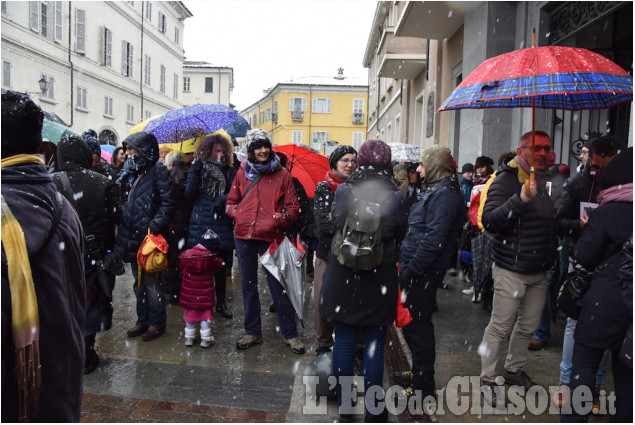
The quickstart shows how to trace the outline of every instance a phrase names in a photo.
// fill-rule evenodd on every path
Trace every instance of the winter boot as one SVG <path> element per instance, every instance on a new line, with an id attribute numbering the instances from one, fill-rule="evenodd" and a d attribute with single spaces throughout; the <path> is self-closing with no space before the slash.
<path id="1" fill-rule="evenodd" d="M 208 348 L 215 344 L 215 340 L 211 332 L 211 328 L 207 328 L 209 329 L 201 329 L 200 333 L 201 335 L 201 342 L 200 344 L 202 348 Z"/>
<path id="2" fill-rule="evenodd" d="M 96 352 L 94 347 L 95 341 L 95 334 L 90 336 L 85 336 L 85 357 L 84 374 L 88 374 L 92 372 L 96 368 L 99 363 L 100 359 Z"/>
<path id="3" fill-rule="evenodd" d="M 186 326 L 185 331 L 185 346 L 189 347 L 193 346 L 195 341 L 196 329 L 194 328 L 187 328 Z M 201 331 L 202 335 L 203 331 Z"/>

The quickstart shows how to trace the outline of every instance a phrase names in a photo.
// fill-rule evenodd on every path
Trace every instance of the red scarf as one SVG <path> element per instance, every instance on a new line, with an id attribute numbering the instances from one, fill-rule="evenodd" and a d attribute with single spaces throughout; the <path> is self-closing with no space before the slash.
<path id="1" fill-rule="evenodd" d="M 332 192 L 335 193 L 336 190 L 339 185 L 345 182 L 345 179 L 340 178 L 333 170 L 329 170 L 326 175 L 326 180 L 327 184 Z"/>

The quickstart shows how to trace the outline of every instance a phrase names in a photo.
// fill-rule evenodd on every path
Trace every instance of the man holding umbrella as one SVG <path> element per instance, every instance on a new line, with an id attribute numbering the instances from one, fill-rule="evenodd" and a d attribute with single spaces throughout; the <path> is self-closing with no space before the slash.
<path id="1" fill-rule="evenodd" d="M 480 199 L 483 204 L 482 221 L 485 230 L 495 235 L 493 256 L 494 264 L 492 271 L 495 284 L 493 310 L 479 350 L 481 357 L 481 385 L 491 387 L 491 396 L 485 391 L 485 399 L 493 406 L 497 405 L 495 387 L 496 369 L 501 344 L 513 325 L 513 330 L 509 343 L 509 353 L 506 358 L 503 375 L 506 384 L 524 386 L 527 391 L 535 384 L 524 371 L 530 339 L 539 325 L 546 296 L 546 272 L 553 263 L 556 243 L 553 205 L 545 186 L 549 174 L 547 161 L 551 148 L 551 139 L 544 131 L 526 132 L 521 138 L 516 157 L 502 166 L 495 178 L 490 180 Z M 536 178 L 530 180 L 530 166 L 534 155 Z"/>

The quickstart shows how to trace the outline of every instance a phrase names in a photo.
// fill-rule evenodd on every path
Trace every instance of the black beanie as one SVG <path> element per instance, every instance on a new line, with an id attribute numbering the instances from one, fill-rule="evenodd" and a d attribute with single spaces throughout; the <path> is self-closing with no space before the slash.
<path id="1" fill-rule="evenodd" d="M 630 148 L 623 150 L 616 156 L 603 168 L 598 177 L 598 184 L 602 189 L 606 189 L 610 187 L 631 183 L 633 182 L 633 149 L 631 146 Z"/>
<path id="2" fill-rule="evenodd" d="M 461 174 L 469 172 L 474 172 L 474 165 L 470 163 L 467 163 L 462 166 Z"/>
<path id="3" fill-rule="evenodd" d="M 32 154 L 37 153 L 42 142 L 42 128 L 44 115 L 40 107 L 34 103 L 32 99 L 26 94 L 8 90 L 2 90 L 1 95 L 2 108 L 1 129 L 1 156 L 4 158 L 20 154 Z"/>
<path id="4" fill-rule="evenodd" d="M 485 166 L 489 168 L 493 166 L 494 164 L 494 160 L 486 156 L 481 156 L 476 158 L 474 165 L 475 169 Z"/>
<path id="5" fill-rule="evenodd" d="M 331 169 L 335 170 L 337 167 L 337 163 L 344 155 L 353 153 L 357 157 L 357 152 L 352 146 L 346 145 L 341 145 L 334 150 L 329 157 L 329 165 Z"/>

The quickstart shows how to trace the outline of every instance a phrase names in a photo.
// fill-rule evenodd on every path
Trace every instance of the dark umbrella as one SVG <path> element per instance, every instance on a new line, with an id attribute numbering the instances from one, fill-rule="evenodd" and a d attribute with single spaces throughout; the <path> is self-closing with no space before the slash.
<path id="1" fill-rule="evenodd" d="M 288 167 L 291 177 L 297 178 L 303 186 L 309 197 L 313 197 L 317 183 L 324 181 L 327 173 L 330 169 L 328 159 L 326 156 L 295 144 L 287 144 L 289 145 L 273 146 L 274 152 L 280 152 L 285 154 L 288 160 Z"/>
<path id="2" fill-rule="evenodd" d="M 153 134 L 157 139 L 158 143 L 175 143 L 213 133 L 222 128 L 235 121 L 238 115 L 235 110 L 224 105 L 218 104 L 195 104 L 182 108 L 169 111 L 146 124 L 144 130 Z"/>
<path id="3" fill-rule="evenodd" d="M 480 65 L 459 85 L 437 111 L 472 108 L 497 108 L 532 107 L 532 134 L 535 128 L 535 108 L 575 110 L 592 109 L 605 109 L 622 103 L 631 102 L 633 93 L 633 78 L 619 66 L 605 57 L 586 49 L 560 46 L 545 46 L 528 48 L 514 51 L 488 59 Z M 535 180 L 534 165 L 534 139 L 532 135 L 532 149 L 531 180 Z"/>
<path id="4" fill-rule="evenodd" d="M 235 121 L 228 125 L 222 128 L 233 138 L 238 138 L 245 137 L 248 130 L 251 130 L 251 127 L 245 118 L 239 115 L 238 115 Z"/>

